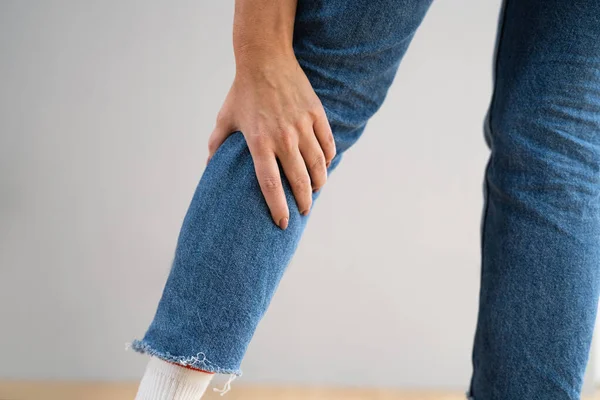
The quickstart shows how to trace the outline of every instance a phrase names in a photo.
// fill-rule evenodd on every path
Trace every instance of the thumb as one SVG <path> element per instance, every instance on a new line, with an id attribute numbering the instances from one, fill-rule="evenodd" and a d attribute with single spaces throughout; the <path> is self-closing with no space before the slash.
<path id="1" fill-rule="evenodd" d="M 214 129 L 209 138 L 208 145 L 209 154 L 206 162 L 207 164 L 224 141 L 232 134 L 234 130 L 228 124 L 218 123 L 217 124 Z"/>

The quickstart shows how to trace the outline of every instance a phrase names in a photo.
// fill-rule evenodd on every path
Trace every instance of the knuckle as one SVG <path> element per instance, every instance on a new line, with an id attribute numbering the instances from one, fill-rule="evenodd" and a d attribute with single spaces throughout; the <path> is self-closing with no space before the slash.
<path id="1" fill-rule="evenodd" d="M 268 141 L 266 136 L 265 135 L 257 134 L 252 134 L 248 135 L 244 135 L 246 140 L 248 144 L 256 148 L 261 149 L 262 149 L 268 146 Z"/>
<path id="2" fill-rule="evenodd" d="M 283 151 L 287 151 L 293 149 L 296 143 L 296 128 L 292 125 L 287 124 L 283 125 L 283 124 L 274 128 L 269 136 L 273 139 L 279 149 Z"/>
<path id="3" fill-rule="evenodd" d="M 293 151 L 296 146 L 295 143 L 295 139 L 293 133 L 289 130 L 283 130 L 278 133 L 278 140 L 279 146 L 282 151 L 286 153 L 289 153 Z"/>
<path id="4" fill-rule="evenodd" d="M 323 107 L 320 102 L 315 102 L 310 108 L 308 112 L 309 116 L 313 119 L 315 120 L 321 117 L 324 113 Z"/>
<path id="5" fill-rule="evenodd" d="M 295 176 L 292 181 L 291 184 L 298 188 L 305 188 L 310 185 L 310 178 L 308 175 L 302 174 L 301 175 Z"/>
<path id="6" fill-rule="evenodd" d="M 299 116 L 296 122 L 296 125 L 298 129 L 302 132 L 307 131 L 306 127 L 311 127 L 315 119 L 311 111 L 308 112 L 303 114 Z"/>
<path id="7" fill-rule="evenodd" d="M 329 134 L 328 136 L 327 134 L 327 144 L 332 147 L 332 149 L 335 153 L 335 142 L 333 134 Z"/>
<path id="8" fill-rule="evenodd" d="M 273 176 L 267 176 L 262 178 L 262 185 L 265 191 L 269 192 L 270 193 L 276 192 L 281 186 L 280 180 L 277 177 Z"/>
<path id="9" fill-rule="evenodd" d="M 310 165 L 311 170 L 320 171 L 325 169 L 326 163 L 325 157 L 322 155 L 317 155 Z"/>

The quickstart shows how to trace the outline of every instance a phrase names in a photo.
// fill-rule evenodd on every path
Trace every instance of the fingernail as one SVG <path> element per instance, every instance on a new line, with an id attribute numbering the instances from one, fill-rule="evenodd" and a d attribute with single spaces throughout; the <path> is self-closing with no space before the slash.
<path id="1" fill-rule="evenodd" d="M 309 210 L 305 210 L 300 213 L 304 216 L 307 216 L 309 214 Z"/>
<path id="2" fill-rule="evenodd" d="M 315 190 L 314 188 L 312 192 L 315 193 L 319 191 L 318 187 L 317 189 L 316 187 Z"/>
<path id="3" fill-rule="evenodd" d="M 278 226 L 283 230 L 285 230 L 288 226 L 288 221 L 289 221 L 287 217 L 283 217 L 279 222 Z"/>
<path id="4" fill-rule="evenodd" d="M 331 161 L 328 161 L 326 164 L 326 166 L 328 169 L 331 163 Z"/>

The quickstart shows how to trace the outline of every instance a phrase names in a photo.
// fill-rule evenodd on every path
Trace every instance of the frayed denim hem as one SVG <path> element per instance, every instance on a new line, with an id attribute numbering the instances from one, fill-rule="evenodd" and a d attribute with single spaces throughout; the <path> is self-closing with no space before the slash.
<path id="1" fill-rule="evenodd" d="M 242 375 L 242 371 L 238 369 L 225 369 L 218 366 L 209 361 L 204 353 L 200 352 L 193 356 L 174 356 L 167 352 L 165 353 L 159 351 L 153 348 L 146 342 L 139 340 L 134 340 L 128 347 L 141 354 L 146 354 L 157 357 L 166 361 L 184 366 L 198 369 L 207 372 L 221 374 L 233 375 L 238 377 Z"/>

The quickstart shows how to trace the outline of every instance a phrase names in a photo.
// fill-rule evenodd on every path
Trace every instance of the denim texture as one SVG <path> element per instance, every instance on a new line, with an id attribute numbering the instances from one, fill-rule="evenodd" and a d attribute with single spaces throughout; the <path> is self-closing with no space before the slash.
<path id="1" fill-rule="evenodd" d="M 592 0 L 576 0 L 568 3 L 556 0 L 506 0 L 502 11 L 495 63 L 495 89 L 486 123 L 486 139 L 491 151 L 485 177 L 486 204 L 482 224 L 482 272 L 478 321 L 473 352 L 473 375 L 469 394 L 476 400 L 540 399 L 579 399 L 596 317 L 599 285 L 600 259 L 600 2 Z"/>
<path id="2" fill-rule="evenodd" d="M 574 0 L 568 3 L 555 0 L 507 0 L 503 7 L 497 43 L 494 93 L 486 121 L 485 137 L 491 151 L 485 178 L 485 206 L 482 224 L 482 264 L 480 308 L 473 352 L 474 371 L 468 396 L 475 400 L 578 399 L 588 357 L 598 300 L 600 245 L 600 3 L 596 0 Z M 132 343 L 135 350 L 208 371 L 240 375 L 240 364 L 250 341 L 297 246 L 308 218 L 299 214 L 286 179 L 283 183 L 290 209 L 289 229 L 282 231 L 272 221 L 255 176 L 252 159 L 242 134 L 237 131 L 222 144 L 207 166 L 194 195 L 180 233 L 173 265 L 155 316 L 143 340 Z M 382 104 L 400 62 L 431 2 L 427 0 L 298 0 L 293 50 L 324 106 L 333 131 L 338 152 L 328 171 L 336 169 L 345 151 L 358 140 L 368 120 Z"/>

